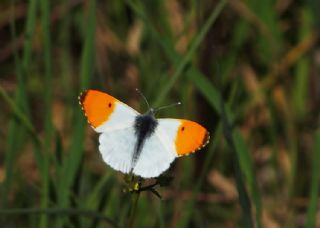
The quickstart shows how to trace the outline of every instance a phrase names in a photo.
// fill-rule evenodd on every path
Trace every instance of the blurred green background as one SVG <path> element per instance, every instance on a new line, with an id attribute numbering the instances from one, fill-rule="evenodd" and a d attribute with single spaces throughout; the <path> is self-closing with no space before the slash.
<path id="1" fill-rule="evenodd" d="M 94 88 L 107 92 L 143 113 L 147 107 L 134 88 L 139 88 L 154 107 L 181 101 L 181 106 L 161 111 L 157 116 L 193 119 L 206 127 L 211 131 L 211 142 L 206 148 L 192 155 L 177 159 L 166 174 L 174 176 L 171 186 L 155 187 L 162 196 L 162 201 L 150 192 L 141 192 L 135 215 L 134 227 L 320 227 L 319 195 L 320 167 L 320 57 L 319 32 L 320 24 L 320 1 L 264 0 L 210 0 L 152 0 L 101 1 L 87 0 L 52 1 L 46 0 L 3 0 L 0 4 L 0 98 L 1 102 L 0 121 L 0 217 L 1 227 L 126 227 L 131 204 L 131 195 L 123 192 L 124 184 L 123 175 L 104 164 L 97 148 L 98 135 L 89 127 L 78 104 L 77 96 L 85 89 Z"/>

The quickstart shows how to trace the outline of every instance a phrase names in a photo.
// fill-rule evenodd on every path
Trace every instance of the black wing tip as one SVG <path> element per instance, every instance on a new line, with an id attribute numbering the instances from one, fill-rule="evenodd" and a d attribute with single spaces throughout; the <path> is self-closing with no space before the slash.
<path id="1" fill-rule="evenodd" d="M 210 141 L 210 132 L 208 131 L 207 130 L 203 139 L 202 145 L 200 149 L 206 146 Z"/>
<path id="2" fill-rule="evenodd" d="M 86 91 L 81 92 L 79 96 L 78 95 L 79 104 L 82 105 L 83 105 L 85 99 L 88 93 L 88 90 L 84 90 Z"/>
<path id="3" fill-rule="evenodd" d="M 187 156 L 196 152 L 204 148 L 210 141 L 210 133 L 211 132 L 207 131 L 206 132 L 201 145 L 199 147 L 192 151 L 188 153 L 181 155 L 180 155 L 177 157 Z"/>
<path id="4" fill-rule="evenodd" d="M 86 118 L 89 125 L 94 129 L 95 129 L 95 128 L 89 120 L 89 119 L 85 111 L 84 104 L 83 106 L 84 101 L 86 98 L 87 94 L 89 90 L 84 90 L 86 91 L 81 92 L 78 97 L 79 103 L 81 107 L 81 108 L 84 112 L 84 114 Z"/>

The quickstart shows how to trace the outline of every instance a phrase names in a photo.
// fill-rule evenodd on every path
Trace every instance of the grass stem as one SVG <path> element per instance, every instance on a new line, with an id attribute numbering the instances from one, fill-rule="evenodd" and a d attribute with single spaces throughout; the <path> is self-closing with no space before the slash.
<path id="1" fill-rule="evenodd" d="M 140 192 L 139 191 L 135 191 L 131 193 L 131 206 L 129 214 L 128 222 L 126 227 L 131 228 L 133 227 L 136 215 L 137 207 L 140 195 Z"/>

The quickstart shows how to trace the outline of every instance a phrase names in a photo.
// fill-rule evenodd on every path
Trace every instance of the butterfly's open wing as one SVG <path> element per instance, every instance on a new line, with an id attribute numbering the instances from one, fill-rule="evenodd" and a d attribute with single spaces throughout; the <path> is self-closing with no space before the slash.
<path id="1" fill-rule="evenodd" d="M 87 90 L 80 94 L 79 99 L 80 104 L 85 114 L 90 125 L 92 126 L 94 130 L 100 133 L 106 130 L 112 130 L 121 129 L 133 125 L 136 117 L 139 113 L 127 105 L 113 97 L 105 93 L 95 90 Z"/>
<path id="2" fill-rule="evenodd" d="M 133 125 L 124 128 L 118 129 L 113 129 L 104 131 L 99 137 L 99 150 L 101 154 L 104 161 L 105 162 L 114 169 L 122 172 L 123 173 L 127 173 L 131 172 L 132 158 L 136 141 L 136 137 Z"/>
<path id="3" fill-rule="evenodd" d="M 136 164 L 133 171 L 134 174 L 147 178 L 156 177 L 168 169 L 175 158 L 179 156 L 186 155 L 204 147 L 209 141 L 209 133 L 204 127 L 192 121 L 176 119 L 158 119 L 158 125 L 155 132 L 151 137 L 147 139 Z"/>
<path id="4" fill-rule="evenodd" d="M 168 144 L 170 142 L 174 148 L 176 156 L 180 156 L 187 155 L 200 149 L 204 147 L 209 142 L 210 136 L 208 131 L 204 127 L 197 123 L 189 120 L 164 118 L 165 119 L 158 119 L 159 123 L 159 127 L 163 133 L 162 136 L 168 140 Z"/>

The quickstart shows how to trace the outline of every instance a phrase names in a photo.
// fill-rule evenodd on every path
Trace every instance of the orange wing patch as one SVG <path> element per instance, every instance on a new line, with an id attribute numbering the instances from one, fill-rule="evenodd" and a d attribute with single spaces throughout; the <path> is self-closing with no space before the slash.
<path id="1" fill-rule="evenodd" d="M 108 120 L 109 117 L 114 110 L 116 103 L 117 99 L 105 93 L 99 91 L 93 90 L 87 90 L 80 94 L 79 98 L 79 102 L 83 109 L 90 125 L 94 128 L 98 127 L 99 126 L 103 123 Z"/>
<path id="2" fill-rule="evenodd" d="M 192 121 L 186 120 L 181 120 L 181 123 L 177 132 L 177 135 L 175 141 L 176 149 L 178 156 L 187 155 L 190 153 L 202 148 L 203 147 L 209 142 L 209 137 L 210 139 L 209 133 L 206 129 L 197 123 Z"/>

